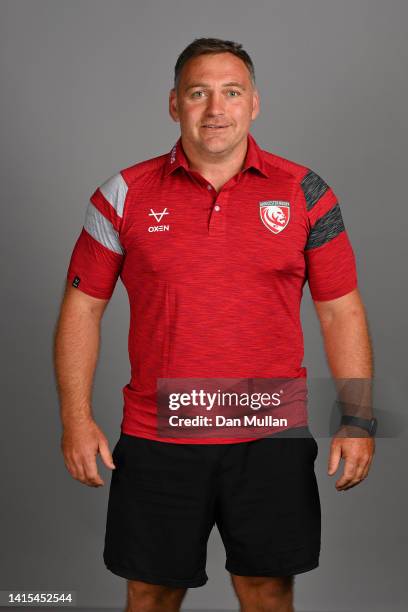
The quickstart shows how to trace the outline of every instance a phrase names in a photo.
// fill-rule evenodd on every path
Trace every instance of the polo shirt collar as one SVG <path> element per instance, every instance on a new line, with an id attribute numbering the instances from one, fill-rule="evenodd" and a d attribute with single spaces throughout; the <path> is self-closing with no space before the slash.
<path id="1" fill-rule="evenodd" d="M 248 138 L 247 151 L 244 164 L 241 173 L 249 169 L 249 168 L 253 168 L 258 171 L 264 176 L 269 177 L 268 168 L 263 158 L 262 151 L 252 135 L 248 132 Z M 166 162 L 165 171 L 166 176 L 172 173 L 181 166 L 187 171 L 189 171 L 189 163 L 182 146 L 181 135 L 176 143 L 168 154 Z"/>

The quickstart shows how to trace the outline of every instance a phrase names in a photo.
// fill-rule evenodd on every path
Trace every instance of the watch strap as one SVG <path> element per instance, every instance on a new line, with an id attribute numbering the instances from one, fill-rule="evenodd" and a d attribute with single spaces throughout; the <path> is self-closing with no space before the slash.
<path id="1" fill-rule="evenodd" d="M 376 431 L 377 419 L 374 418 L 370 419 L 366 419 L 349 415 L 342 415 L 341 420 L 341 425 L 349 425 L 359 427 L 363 429 L 368 432 L 370 436 L 374 436 Z"/>

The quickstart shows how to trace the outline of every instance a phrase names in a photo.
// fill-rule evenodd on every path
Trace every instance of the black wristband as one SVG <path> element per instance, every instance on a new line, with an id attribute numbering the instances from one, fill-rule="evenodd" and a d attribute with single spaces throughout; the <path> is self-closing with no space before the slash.
<path id="1" fill-rule="evenodd" d="M 358 417 L 347 415 L 342 415 L 341 420 L 341 425 L 350 425 L 362 428 L 363 429 L 368 432 L 371 437 L 374 437 L 377 429 L 377 418 L 366 419 Z"/>

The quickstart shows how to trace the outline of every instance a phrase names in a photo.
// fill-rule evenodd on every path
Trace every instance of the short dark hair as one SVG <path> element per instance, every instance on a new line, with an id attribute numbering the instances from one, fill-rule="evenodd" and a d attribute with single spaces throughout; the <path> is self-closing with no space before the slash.
<path id="1" fill-rule="evenodd" d="M 215 54 L 229 52 L 241 59 L 246 65 L 250 75 L 253 86 L 255 86 L 255 71 L 253 63 L 248 53 L 243 49 L 242 44 L 232 41 L 213 38 L 197 38 L 184 49 L 179 56 L 175 65 L 174 72 L 174 88 L 177 89 L 179 82 L 182 69 L 185 64 L 189 59 L 205 54 Z"/>

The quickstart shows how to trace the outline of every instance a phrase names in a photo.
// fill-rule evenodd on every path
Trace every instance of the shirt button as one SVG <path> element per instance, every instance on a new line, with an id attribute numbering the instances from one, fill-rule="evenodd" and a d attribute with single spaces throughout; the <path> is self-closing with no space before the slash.
<path id="1" fill-rule="evenodd" d="M 209 190 L 213 189 L 212 188 L 212 187 L 209 183 L 207 186 L 208 191 Z"/>
<path id="2" fill-rule="evenodd" d="M 218 212 L 219 210 L 220 212 L 220 207 L 219 205 L 215 205 L 214 208 L 214 210 Z"/>

